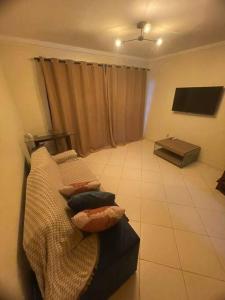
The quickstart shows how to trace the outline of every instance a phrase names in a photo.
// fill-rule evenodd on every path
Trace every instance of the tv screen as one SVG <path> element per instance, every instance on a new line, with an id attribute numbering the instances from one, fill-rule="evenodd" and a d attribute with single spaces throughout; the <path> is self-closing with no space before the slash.
<path id="1" fill-rule="evenodd" d="M 213 87 L 196 87 L 180 88 L 176 88 L 172 109 L 173 111 L 182 112 L 186 112 L 195 114 L 214 115 L 218 107 L 220 100 L 221 100 L 224 87 L 222 86 L 215 86 Z"/>

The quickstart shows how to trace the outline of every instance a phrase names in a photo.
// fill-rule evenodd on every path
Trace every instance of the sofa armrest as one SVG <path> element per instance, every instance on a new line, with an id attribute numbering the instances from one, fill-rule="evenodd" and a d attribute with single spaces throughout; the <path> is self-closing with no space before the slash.
<path id="1" fill-rule="evenodd" d="M 58 164 L 62 163 L 68 160 L 75 159 L 77 159 L 77 154 L 75 150 L 70 150 L 63 152 L 52 156 L 52 157 L 55 161 Z"/>

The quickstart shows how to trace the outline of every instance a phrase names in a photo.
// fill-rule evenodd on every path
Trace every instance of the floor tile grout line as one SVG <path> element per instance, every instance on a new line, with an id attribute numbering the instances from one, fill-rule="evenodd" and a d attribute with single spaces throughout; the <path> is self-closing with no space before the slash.
<path id="1" fill-rule="evenodd" d="M 225 276 L 225 270 L 224 266 L 221 261 L 221 259 L 220 259 L 214 244 L 212 240 L 212 238 L 213 238 L 215 237 L 210 234 L 209 234 L 208 230 L 203 220 L 201 215 L 198 210 L 199 209 L 195 207 L 196 212 L 198 215 L 205 230 L 206 234 L 206 236 L 207 236 L 212 247 L 214 251 L 214 253 L 218 261 L 218 262 L 222 269 L 224 273 Z M 189 191 L 191 198 L 192 196 L 190 192 L 188 188 L 188 193 Z"/>
<path id="2" fill-rule="evenodd" d="M 182 267 L 181 259 L 178 246 L 176 238 L 175 230 L 174 225 L 173 218 L 170 210 L 168 206 L 168 208 L 169 213 L 171 220 L 171 224 L 173 228 L 172 231 L 173 229 L 173 236 L 175 243 L 177 251 L 178 258 L 181 269 Z M 181 273 L 185 289 L 186 293 L 187 299 L 190 299 L 190 295 L 189 294 L 188 289 L 184 276 L 183 272 L 181 270 Z M 163 184 L 164 186 L 164 181 Z M 165 185 L 164 188 L 165 190 Z"/>
<path id="3" fill-rule="evenodd" d="M 182 229 L 171 226 L 172 227 L 168 226 L 159 224 L 151 223 L 135 220 L 133 218 L 133 220 L 131 219 L 131 221 L 140 222 L 147 225 L 152 226 L 156 226 L 170 229 L 183 232 L 190 233 L 198 235 L 203 236 L 210 238 L 215 238 L 225 241 L 225 239 L 214 236 L 211 236 L 207 234 L 197 232 L 193 231 L 187 230 Z"/>
<path id="4" fill-rule="evenodd" d="M 200 233 L 199 233 L 192 231 L 185 230 L 183 229 L 184 230 L 174 227 L 176 226 L 173 226 L 174 230 L 179 230 L 187 232 L 191 232 L 203 235 L 208 235 L 205 227 L 196 208 L 195 207 L 195 206 L 192 207 L 191 205 L 191 207 L 195 209 L 196 212 L 200 219 L 202 225 L 206 234 Z M 193 202 L 192 195 L 190 194 L 190 190 L 189 192 L 187 185 L 186 187 L 186 183 L 184 179 L 183 182 L 184 180 L 184 184 L 186 188 L 187 192 L 192 200 L 192 204 Z M 171 215 L 171 212 L 169 208 L 170 213 Z M 182 205 L 181 203 L 180 207 Z M 172 224 L 174 225 L 173 222 Z"/>
<path id="5" fill-rule="evenodd" d="M 220 266 L 223 265 L 222 264 L 218 257 L 218 256 L 210 238 L 208 234 L 208 231 L 197 209 L 195 207 L 195 210 L 200 219 L 200 221 L 206 233 L 206 236 L 208 236 L 209 241 L 214 250 L 215 254 L 216 257 L 219 262 Z M 177 241 L 176 236 L 175 229 L 173 229 L 173 232 L 177 249 L 179 259 L 181 268 L 182 268 L 181 258 L 180 255 Z M 185 187 L 187 191 L 188 192 L 193 204 L 194 204 L 194 202 L 192 196 L 184 178 L 183 174 L 181 174 L 183 182 L 184 182 Z M 188 287 L 186 283 L 183 271 L 182 272 L 182 276 L 186 291 L 187 296 L 190 300 L 189 292 L 188 291 Z M 224 271 L 224 267 L 222 266 L 222 270 Z M 171 216 L 171 212 L 169 209 L 170 214 Z"/>
<path id="6" fill-rule="evenodd" d="M 178 257 L 181 269 L 182 269 L 182 265 L 181 258 L 178 245 L 176 237 L 175 229 L 173 229 L 173 234 L 174 238 L 177 251 L 178 255 Z M 184 276 L 183 272 L 181 272 L 182 274 L 182 276 L 186 292 L 187 298 L 190 299 L 188 291 L 188 289 Z"/>
<path id="7" fill-rule="evenodd" d="M 221 211 L 207 207 L 205 207 L 195 206 L 196 210 L 200 210 L 207 211 L 212 213 L 224 215 L 225 218 L 225 211 Z"/>
<path id="8" fill-rule="evenodd" d="M 118 179 L 119 179 L 118 185 L 117 186 L 117 190 L 115 194 L 116 194 L 117 197 L 118 193 L 118 192 L 122 176 L 124 168 L 125 162 L 127 155 L 127 145 L 125 145 L 126 149 L 125 150 L 125 157 L 123 159 L 121 169 L 120 175 Z"/>
<path id="9" fill-rule="evenodd" d="M 216 209 L 208 207 L 203 207 L 197 206 L 193 199 L 193 195 L 191 194 L 190 189 L 187 184 L 185 178 L 184 179 L 184 183 L 186 187 L 186 189 L 188 192 L 192 200 L 193 205 L 196 209 L 196 210 L 200 209 L 207 210 L 213 210 L 213 212 L 217 212 L 224 213 L 225 215 L 225 212 L 222 212 Z M 204 180 L 200 177 L 201 179 L 207 187 L 208 188 L 209 188 L 211 194 L 212 192 L 212 191 Z M 182 174 L 183 177 L 186 175 Z M 216 195 L 215 198 L 217 198 Z"/>
<path id="10" fill-rule="evenodd" d="M 198 232 L 194 231 L 181 229 L 179 228 L 173 227 L 173 224 L 172 226 L 168 226 L 160 224 L 152 223 L 144 222 L 146 221 L 137 220 L 130 218 L 131 221 L 138 222 L 151 226 L 156 226 L 165 228 L 172 229 L 179 231 L 190 233 L 196 234 L 202 236 L 204 236 L 210 238 L 214 238 L 219 239 L 224 241 L 225 239 L 220 237 L 209 235 L 206 233 L 205 234 L 203 233 Z M 141 197 L 136 197 L 139 198 Z M 155 202 L 157 202 L 156 200 Z"/>
<path id="11" fill-rule="evenodd" d="M 104 175 L 103 175 L 105 170 L 106 166 L 110 165 L 109 162 L 109 158 L 108 161 L 104 163 L 104 167 L 102 173 L 100 177 L 101 179 L 102 176 L 106 176 Z M 116 193 L 114 194 L 117 194 L 118 190 L 119 182 L 116 189 Z M 122 166 L 121 170 L 123 168 Z M 121 173 L 122 175 L 122 170 Z M 122 176 L 121 174 L 120 177 Z M 113 175 L 112 177 L 114 177 Z M 120 181 L 120 178 L 119 179 Z"/>
<path id="12" fill-rule="evenodd" d="M 173 269 L 179 271 L 188 273 L 192 274 L 206 278 L 207 278 L 215 280 L 222 282 L 224 282 L 225 284 L 225 279 L 220 279 L 215 277 L 200 273 L 188 270 L 189 269 L 183 269 L 182 267 L 178 268 L 173 266 L 161 263 L 151 260 L 148 260 L 140 257 L 139 260 L 140 260 L 151 263 L 162 266 Z"/>
<path id="13" fill-rule="evenodd" d="M 167 195 L 165 186 L 164 182 L 163 177 L 162 175 L 162 184 L 163 190 L 164 198 L 167 199 Z M 163 171 L 160 165 L 158 157 L 157 160 L 160 172 L 163 173 Z"/>
<path id="14" fill-rule="evenodd" d="M 204 223 L 200 214 L 195 204 L 194 206 L 195 210 L 197 214 L 198 215 L 202 225 L 205 231 L 207 236 L 209 237 L 209 235 L 206 225 L 205 227 L 205 223 Z M 191 193 L 190 192 L 190 191 L 187 185 L 185 180 L 184 179 L 184 183 L 191 198 L 193 203 L 194 203 L 194 201 Z"/>
<path id="15" fill-rule="evenodd" d="M 182 271 L 182 270 L 183 269 L 179 268 L 169 265 L 157 262 L 152 260 L 149 260 L 142 258 L 139 259 L 146 262 L 148 262 L 158 265 L 170 268 L 175 270 Z"/>
<path id="16" fill-rule="evenodd" d="M 225 268 L 219 256 L 215 246 L 212 240 L 213 237 L 210 237 L 209 235 L 209 241 L 212 247 L 213 248 L 218 261 L 223 271 L 224 275 L 225 278 Z M 225 279 L 224 280 L 225 282 Z"/>
<path id="17" fill-rule="evenodd" d="M 221 259 L 219 257 L 218 253 L 212 240 L 213 237 L 209 234 L 208 230 L 202 218 L 202 217 L 197 208 L 195 208 L 196 212 L 199 217 L 204 229 L 206 233 L 206 235 L 208 238 L 209 242 L 214 250 L 214 252 L 219 264 L 221 267 L 224 273 L 225 276 L 225 268 L 221 261 Z M 190 193 L 190 197 L 192 198 L 192 196 L 189 190 L 187 186 L 187 188 L 189 193 Z M 184 180 L 185 184 L 186 186 L 186 183 Z M 193 202 L 193 199 L 192 200 Z"/>
<path id="18" fill-rule="evenodd" d="M 225 283 L 225 279 L 221 279 L 207 275 L 200 273 L 199 273 L 185 269 L 181 269 L 182 272 L 187 273 L 193 274 L 197 276 L 202 276 L 202 277 L 214 280 Z"/>
<path id="19" fill-rule="evenodd" d="M 202 177 L 202 173 L 200 170 L 199 174 L 201 178 L 211 191 L 213 189 L 211 187 L 205 179 L 203 175 Z M 204 164 L 206 165 L 210 167 L 210 166 L 205 163 Z"/>

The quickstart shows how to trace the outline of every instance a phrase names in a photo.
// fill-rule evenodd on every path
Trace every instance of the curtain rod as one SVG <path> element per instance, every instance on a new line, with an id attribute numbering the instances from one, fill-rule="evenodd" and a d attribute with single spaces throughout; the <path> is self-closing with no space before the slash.
<path id="1" fill-rule="evenodd" d="M 86 65 L 90 65 L 97 64 L 99 66 L 107 66 L 111 67 L 114 66 L 119 68 L 123 67 L 130 68 L 139 69 L 143 70 L 150 71 L 150 69 L 141 67 L 130 66 L 124 65 L 105 64 L 103 63 L 86 62 L 85 62 L 86 63 L 88 64 Z M 35 57 L 33 59 L 38 61 L 42 58 L 46 61 L 52 61 L 50 60 L 54 58 L 51 58 Z M 84 61 L 73 61 L 74 64 L 79 64 L 83 63 Z M 59 62 L 64 63 L 68 60 L 61 59 L 57 59 Z"/>

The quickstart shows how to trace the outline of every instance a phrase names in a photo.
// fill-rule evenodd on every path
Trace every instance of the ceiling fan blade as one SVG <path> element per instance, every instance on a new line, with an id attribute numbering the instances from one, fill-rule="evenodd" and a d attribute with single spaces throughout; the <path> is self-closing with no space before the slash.
<path id="1" fill-rule="evenodd" d="M 133 41 L 137 41 L 139 39 L 135 38 L 133 39 L 131 39 L 122 41 L 122 43 L 132 42 Z"/>
<path id="2" fill-rule="evenodd" d="M 150 39 L 144 38 L 144 40 L 151 42 L 156 42 L 158 40 L 154 39 Z"/>

